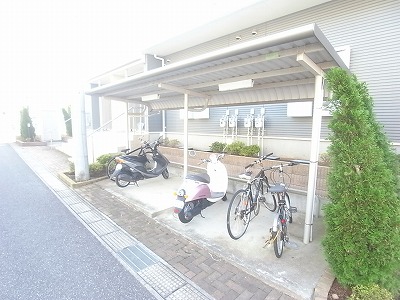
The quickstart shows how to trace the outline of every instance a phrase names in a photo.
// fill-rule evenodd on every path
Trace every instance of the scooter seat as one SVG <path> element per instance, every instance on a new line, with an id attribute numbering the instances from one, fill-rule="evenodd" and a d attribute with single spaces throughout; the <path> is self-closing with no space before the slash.
<path id="1" fill-rule="evenodd" d="M 188 174 L 186 177 L 186 179 L 193 180 L 193 181 L 197 181 L 205 183 L 210 183 L 210 178 L 208 174 Z"/>
<path id="2" fill-rule="evenodd" d="M 149 160 L 146 159 L 148 158 L 144 156 L 128 155 L 124 155 L 123 158 L 128 161 L 134 163 L 136 162 L 145 163 Z"/>

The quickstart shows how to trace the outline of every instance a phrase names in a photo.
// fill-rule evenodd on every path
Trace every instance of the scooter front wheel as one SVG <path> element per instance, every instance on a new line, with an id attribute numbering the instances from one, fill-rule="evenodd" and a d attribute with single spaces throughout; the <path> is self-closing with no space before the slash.
<path id="1" fill-rule="evenodd" d="M 183 208 L 178 214 L 179 219 L 182 223 L 186 223 L 190 222 L 193 218 L 193 216 L 191 213 L 192 209 L 193 211 L 194 206 L 193 202 L 188 202 L 187 204 L 186 202 Z"/>
<path id="2" fill-rule="evenodd" d="M 116 181 L 117 186 L 121 187 L 122 188 L 126 187 L 131 183 L 128 181 L 126 181 L 122 179 L 122 176 L 126 174 L 123 173 L 119 173 L 116 177 L 115 181 Z"/>
<path id="3" fill-rule="evenodd" d="M 169 173 L 168 169 L 165 169 L 162 173 L 162 175 L 164 179 L 168 179 L 169 177 Z"/>

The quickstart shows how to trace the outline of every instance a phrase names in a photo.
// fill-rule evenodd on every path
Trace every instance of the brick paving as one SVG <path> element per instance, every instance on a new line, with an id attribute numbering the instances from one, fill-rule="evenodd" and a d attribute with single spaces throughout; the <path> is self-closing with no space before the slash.
<path id="1" fill-rule="evenodd" d="M 155 220 L 147 216 L 133 206 L 123 202 L 123 200 L 103 189 L 98 184 L 94 183 L 74 189 L 78 193 L 127 232 L 142 243 L 153 252 L 215 298 L 227 300 L 234 299 L 251 299 L 286 300 L 295 299 L 268 285 L 226 261 L 222 257 L 210 252 L 164 226 Z M 42 163 L 43 167 L 47 168 L 55 177 L 58 172 L 69 170 L 68 157 L 63 153 L 48 147 L 35 147 L 18 149 L 28 155 L 33 156 Z"/>
<path id="2" fill-rule="evenodd" d="M 135 208 L 122 202 L 116 197 L 95 184 L 91 184 L 76 189 L 80 194 L 98 209 L 160 257 L 210 294 L 217 299 L 269 299 L 273 300 L 278 299 L 294 299 L 269 286 L 238 268 L 227 262 L 223 258 L 211 253 L 165 227 Z"/>

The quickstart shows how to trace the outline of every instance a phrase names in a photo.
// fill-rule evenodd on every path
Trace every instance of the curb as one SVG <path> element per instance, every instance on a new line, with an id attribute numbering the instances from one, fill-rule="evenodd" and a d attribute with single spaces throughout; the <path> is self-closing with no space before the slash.
<path id="1" fill-rule="evenodd" d="M 335 278 L 335 277 L 329 269 L 325 269 L 324 273 L 322 275 L 318 281 L 318 282 L 314 290 L 314 300 L 326 300 L 329 293 L 329 291 L 332 285 Z"/>
<path id="2" fill-rule="evenodd" d="M 57 177 L 64 183 L 68 186 L 74 189 L 77 188 L 94 183 L 105 179 L 109 177 L 106 176 L 100 177 L 98 178 L 90 179 L 86 181 L 78 182 L 76 182 L 70 178 L 62 172 L 58 173 L 57 172 Z"/>

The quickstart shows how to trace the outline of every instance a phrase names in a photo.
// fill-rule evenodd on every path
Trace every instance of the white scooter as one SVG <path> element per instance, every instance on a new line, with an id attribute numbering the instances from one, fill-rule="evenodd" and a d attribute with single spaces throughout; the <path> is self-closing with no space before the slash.
<path id="1" fill-rule="evenodd" d="M 201 213 L 202 210 L 220 200 L 227 201 L 226 194 L 228 183 L 228 176 L 226 168 L 221 162 L 221 160 L 225 155 L 212 153 L 209 158 L 201 160 L 200 164 L 207 162 L 207 173 L 195 174 L 188 174 L 185 178 L 176 195 L 174 211 L 178 216 L 180 221 L 183 223 L 187 223 L 191 221 L 193 217 Z"/>

